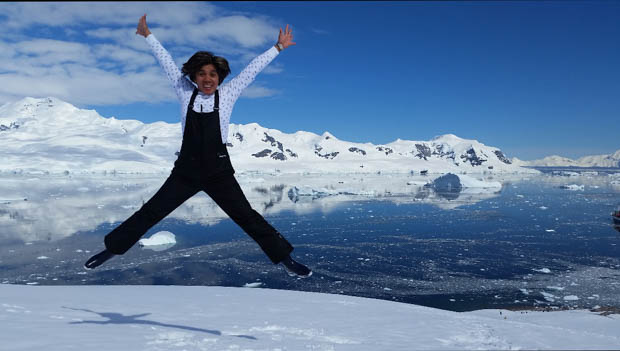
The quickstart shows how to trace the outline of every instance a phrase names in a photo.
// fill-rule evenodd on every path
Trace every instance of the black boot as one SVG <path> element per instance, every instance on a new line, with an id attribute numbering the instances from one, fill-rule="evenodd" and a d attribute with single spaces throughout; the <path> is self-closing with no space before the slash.
<path id="1" fill-rule="evenodd" d="M 83 266 L 87 269 L 93 269 L 97 267 L 105 262 L 114 256 L 116 255 L 110 252 L 106 249 L 90 258 Z"/>
<path id="2" fill-rule="evenodd" d="M 298 276 L 302 278 L 306 278 L 311 276 L 312 272 L 309 268 L 304 265 L 299 263 L 292 259 L 290 255 L 281 262 L 287 270 L 287 273 L 291 276 Z"/>

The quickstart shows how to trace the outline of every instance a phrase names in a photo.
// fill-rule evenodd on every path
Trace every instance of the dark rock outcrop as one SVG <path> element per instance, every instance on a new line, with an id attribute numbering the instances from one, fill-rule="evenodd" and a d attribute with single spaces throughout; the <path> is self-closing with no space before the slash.
<path id="1" fill-rule="evenodd" d="M 289 149 L 284 150 L 289 154 L 290 157 L 296 158 L 299 156 L 291 150 Z"/>
<path id="2" fill-rule="evenodd" d="M 366 155 L 366 151 L 363 150 L 355 147 L 352 147 L 348 149 L 350 152 L 354 152 L 359 153 L 365 156 Z"/>
<path id="3" fill-rule="evenodd" d="M 283 153 L 279 152 L 272 153 L 270 157 L 277 160 L 284 161 L 287 159 L 285 155 Z"/>
<path id="4" fill-rule="evenodd" d="M 512 164 L 512 162 L 500 151 L 498 150 L 494 151 L 494 152 L 498 159 L 504 163 L 508 164 Z"/>
<path id="5" fill-rule="evenodd" d="M 269 149 L 265 149 L 260 152 L 251 155 L 258 158 L 265 157 L 271 154 L 272 152 L 273 151 Z"/>
<path id="6" fill-rule="evenodd" d="M 390 147 L 381 146 L 377 146 L 376 149 L 381 152 L 385 152 L 386 155 L 393 153 L 393 149 L 389 148 Z"/>
<path id="7" fill-rule="evenodd" d="M 283 149 L 283 144 L 271 136 L 269 136 L 265 131 L 264 136 L 265 134 L 265 139 L 261 140 L 264 142 L 268 142 L 272 145 L 270 146 L 277 147 L 281 152 L 285 151 Z"/>
<path id="8" fill-rule="evenodd" d="M 467 150 L 466 155 L 461 155 L 461 159 L 465 162 L 469 162 L 473 166 L 479 166 L 483 163 L 487 161 L 487 159 L 485 159 L 480 156 L 478 156 L 473 148 L 471 148 Z"/>
<path id="9" fill-rule="evenodd" d="M 431 148 L 426 145 L 420 144 L 416 144 L 417 153 L 413 152 L 415 156 L 421 159 L 427 160 L 427 158 L 431 156 Z"/>
<path id="10" fill-rule="evenodd" d="M 6 131 L 12 129 L 18 129 L 19 127 L 19 125 L 15 122 L 11 122 L 9 126 L 3 125 L 5 124 L 0 124 L 0 131 Z"/>
<path id="11" fill-rule="evenodd" d="M 336 157 L 339 153 L 340 152 L 334 152 L 330 153 L 322 154 L 320 152 L 322 149 L 321 145 L 315 144 L 315 154 L 320 157 L 327 159 L 332 159 Z"/>

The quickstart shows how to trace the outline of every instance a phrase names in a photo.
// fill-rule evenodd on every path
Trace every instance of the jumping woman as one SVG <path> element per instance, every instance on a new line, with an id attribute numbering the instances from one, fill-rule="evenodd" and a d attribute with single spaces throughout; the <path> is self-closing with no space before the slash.
<path id="1" fill-rule="evenodd" d="M 188 199 L 200 191 L 204 191 L 215 203 L 257 243 L 274 264 L 282 263 L 291 276 L 310 277 L 311 270 L 291 258 L 292 245 L 256 211 L 252 208 L 235 178 L 226 146 L 230 116 L 235 103 L 243 91 L 268 64 L 283 50 L 294 45 L 292 31 L 287 25 L 284 32 L 280 29 L 277 43 L 255 59 L 237 76 L 222 85 L 230 70 L 226 59 L 205 51 L 196 52 L 179 70 L 172 58 L 148 28 L 145 14 L 139 21 L 136 34 L 143 35 L 175 90 L 182 107 L 181 120 L 183 136 L 181 149 L 170 175 L 154 196 L 129 218 L 104 237 L 105 250 L 90 258 L 84 265 L 89 269 L 97 267 L 116 255 L 124 254 L 152 227 Z"/>

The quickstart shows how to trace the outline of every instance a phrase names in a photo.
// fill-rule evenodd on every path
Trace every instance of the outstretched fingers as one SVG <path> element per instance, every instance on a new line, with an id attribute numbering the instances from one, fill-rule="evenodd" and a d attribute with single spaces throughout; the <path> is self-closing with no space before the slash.
<path id="1" fill-rule="evenodd" d="M 141 36 L 147 37 L 150 32 L 147 25 L 146 20 L 146 14 L 144 14 L 139 20 L 136 32 L 136 34 L 143 35 Z"/>

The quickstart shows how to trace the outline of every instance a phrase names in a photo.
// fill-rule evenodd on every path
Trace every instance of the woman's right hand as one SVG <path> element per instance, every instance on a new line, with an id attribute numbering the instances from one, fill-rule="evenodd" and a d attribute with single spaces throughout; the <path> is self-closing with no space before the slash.
<path id="1" fill-rule="evenodd" d="M 140 19 L 138 24 L 136 34 L 138 34 L 144 36 L 145 38 L 149 36 L 151 33 L 146 23 L 146 14 L 144 14 Z"/>

